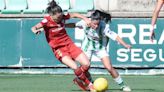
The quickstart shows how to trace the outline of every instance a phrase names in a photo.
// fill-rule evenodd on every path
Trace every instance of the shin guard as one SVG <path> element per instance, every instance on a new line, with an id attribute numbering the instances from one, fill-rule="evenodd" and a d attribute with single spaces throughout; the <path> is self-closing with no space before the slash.
<path id="1" fill-rule="evenodd" d="M 89 67 L 87 66 L 81 66 L 75 70 L 74 71 L 75 75 L 80 79 L 86 83 L 88 85 L 91 83 L 86 76 L 85 72 L 86 73 L 88 71 Z"/>

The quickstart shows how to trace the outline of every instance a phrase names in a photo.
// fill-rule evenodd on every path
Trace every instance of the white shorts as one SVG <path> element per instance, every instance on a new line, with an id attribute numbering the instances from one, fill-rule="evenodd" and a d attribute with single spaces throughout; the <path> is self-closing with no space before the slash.
<path id="1" fill-rule="evenodd" d="M 108 52 L 105 50 L 101 50 L 97 51 L 93 50 L 89 50 L 85 52 L 85 53 L 89 59 L 91 59 L 93 55 L 94 55 L 100 59 L 101 59 L 106 56 L 109 56 Z"/>

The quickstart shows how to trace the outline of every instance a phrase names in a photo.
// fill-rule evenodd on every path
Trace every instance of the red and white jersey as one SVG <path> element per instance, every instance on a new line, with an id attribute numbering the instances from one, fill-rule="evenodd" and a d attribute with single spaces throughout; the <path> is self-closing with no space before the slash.
<path id="1" fill-rule="evenodd" d="M 48 15 L 44 17 L 44 19 L 40 22 L 42 25 L 45 31 L 45 35 L 48 42 L 51 47 L 54 48 L 66 45 L 71 42 L 72 42 L 71 38 L 67 35 L 65 28 L 65 20 L 69 19 L 70 17 L 70 16 L 68 13 L 67 15 L 63 15 L 63 19 L 60 23 L 56 23 L 51 17 L 51 16 Z"/>

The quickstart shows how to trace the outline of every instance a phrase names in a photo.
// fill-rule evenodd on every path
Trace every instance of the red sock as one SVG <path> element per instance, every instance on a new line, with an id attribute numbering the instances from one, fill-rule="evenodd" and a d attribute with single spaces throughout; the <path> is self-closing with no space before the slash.
<path id="1" fill-rule="evenodd" d="M 87 78 L 88 78 L 90 82 L 93 82 L 91 74 L 87 71 L 85 74 Z"/>
<path id="2" fill-rule="evenodd" d="M 82 66 L 78 68 L 74 71 L 76 76 L 83 81 L 88 85 L 91 83 L 86 76 L 85 72 L 87 72 L 89 68 L 88 66 Z"/>

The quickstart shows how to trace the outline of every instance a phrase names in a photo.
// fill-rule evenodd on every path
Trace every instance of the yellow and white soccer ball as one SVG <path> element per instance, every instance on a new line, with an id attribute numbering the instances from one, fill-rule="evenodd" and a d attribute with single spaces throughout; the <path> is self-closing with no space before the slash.
<path id="1" fill-rule="evenodd" d="M 108 83 L 107 79 L 103 78 L 97 78 L 94 82 L 93 84 L 96 91 L 97 92 L 105 92 L 108 88 Z"/>

